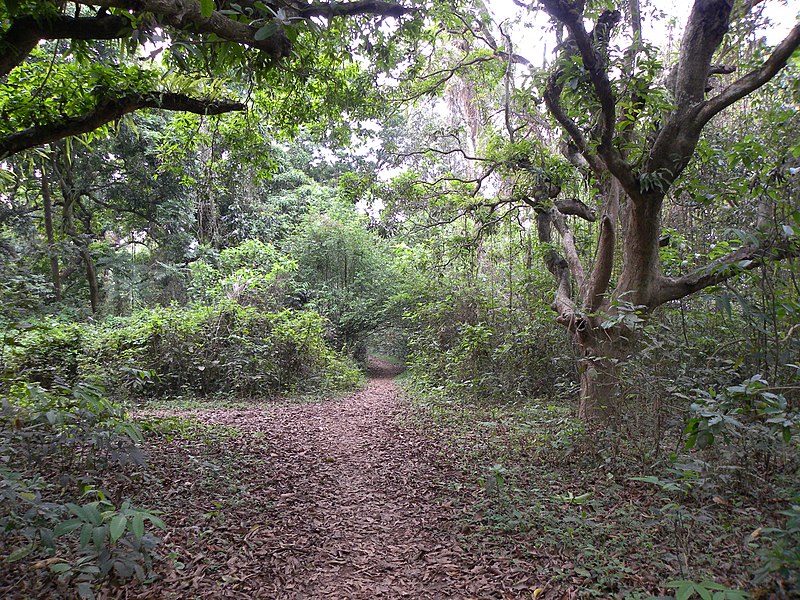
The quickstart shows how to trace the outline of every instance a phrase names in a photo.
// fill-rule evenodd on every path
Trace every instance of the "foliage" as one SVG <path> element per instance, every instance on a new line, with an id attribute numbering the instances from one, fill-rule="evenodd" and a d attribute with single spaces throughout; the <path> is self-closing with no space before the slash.
<path id="1" fill-rule="evenodd" d="M 403 284 L 400 299 L 404 308 L 404 327 L 408 342 L 409 362 L 413 375 L 428 386 L 440 387 L 457 398 L 507 401 L 556 394 L 571 386 L 570 351 L 560 332 L 551 326 L 548 309 L 541 301 L 539 290 L 549 282 L 527 267 L 526 262 L 538 258 L 539 249 L 531 245 L 531 238 L 514 232 L 512 223 L 506 223 L 507 229 L 500 229 L 495 235 L 477 230 L 478 239 L 471 243 L 469 235 L 436 236 L 404 251 L 400 261 Z"/>
<path id="2" fill-rule="evenodd" d="M 779 512 L 787 519 L 784 525 L 762 529 L 761 533 L 770 543 L 761 550 L 762 565 L 757 573 L 756 581 L 761 582 L 775 576 L 786 582 L 789 592 L 795 594 L 800 593 L 800 507 L 798 503 L 800 497 L 794 497 L 790 509 Z"/>
<path id="3" fill-rule="evenodd" d="M 245 306 L 253 306 L 263 310 L 274 310 L 280 308 L 284 302 L 286 282 L 297 269 L 297 263 L 277 252 L 275 248 L 258 240 L 248 240 L 237 246 L 223 250 L 216 255 L 208 253 L 200 260 L 193 262 L 190 267 L 189 295 L 191 299 L 209 304 L 213 304 L 226 300 L 233 301 Z"/>
<path id="4" fill-rule="evenodd" d="M 758 373 L 738 385 L 727 387 L 724 392 L 717 393 L 713 390 L 696 390 L 698 396 L 689 410 L 696 415 L 689 420 L 686 429 L 688 435 L 686 444 L 687 448 L 711 446 L 720 437 L 726 442 L 746 435 L 753 443 L 768 443 L 777 436 L 785 443 L 790 443 L 798 428 L 798 415 L 788 407 L 786 398 L 782 395 L 769 391 L 768 383 Z"/>
<path id="5" fill-rule="evenodd" d="M 212 306 L 160 308 L 141 310 L 128 317 L 113 318 L 91 328 L 79 327 L 82 337 L 67 345 L 61 341 L 77 327 L 53 323 L 22 338 L 11 359 L 12 366 L 29 378 L 40 381 L 52 380 L 50 365 L 60 365 L 62 359 L 70 365 L 70 370 L 60 369 L 60 374 L 70 386 L 78 379 L 90 378 L 102 381 L 120 397 L 157 396 L 203 395 L 228 393 L 243 397 L 282 393 L 345 389 L 358 384 L 362 376 L 346 360 L 329 348 L 325 341 L 325 322 L 316 312 L 287 309 L 272 313 L 226 301 Z"/>
<path id="6" fill-rule="evenodd" d="M 398 323 L 399 316 L 391 300 L 401 284 L 390 245 L 366 229 L 366 219 L 353 208 L 335 201 L 311 210 L 288 244 L 292 256 L 298 261 L 298 271 L 293 283 L 293 293 L 307 308 L 316 310 L 332 323 L 331 341 L 335 347 L 343 349 L 362 361 L 366 358 L 366 338 Z"/>
<path id="7" fill-rule="evenodd" d="M 127 418 L 123 409 L 109 400 L 99 388 L 81 382 L 70 388 L 59 386 L 47 390 L 36 384 L 17 382 L 3 395 L 0 417 L 0 496 L 3 500 L 0 510 L 0 548 L 6 550 L 5 568 L 12 569 L 18 561 L 37 561 L 38 566 L 49 568 L 60 586 L 73 585 L 81 598 L 93 598 L 93 582 L 109 577 L 125 580 L 134 576 L 142 582 L 149 575 L 158 539 L 145 530 L 145 521 L 162 530 L 165 524 L 153 513 L 133 507 L 128 499 L 115 506 L 94 484 L 102 478 L 115 477 L 124 479 L 132 466 L 141 466 L 144 458 L 138 446 L 142 439 L 140 429 Z"/>

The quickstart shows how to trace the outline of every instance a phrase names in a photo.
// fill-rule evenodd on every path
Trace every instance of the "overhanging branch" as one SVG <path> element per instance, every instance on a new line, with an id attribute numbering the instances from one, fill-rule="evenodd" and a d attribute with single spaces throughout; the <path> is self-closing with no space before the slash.
<path id="1" fill-rule="evenodd" d="M 100 40 L 117 39 L 129 36 L 131 32 L 130 22 L 127 18 L 115 15 L 105 15 L 94 17 L 72 17 L 65 15 L 56 15 L 45 18 L 41 17 L 25 16 L 13 19 L 8 29 L 0 36 L 0 76 L 6 75 L 26 57 L 41 40 L 67 39 L 84 40 Z"/>
<path id="2" fill-rule="evenodd" d="M 357 0 L 357 1 L 337 3 L 314 3 L 307 6 L 297 8 L 297 15 L 304 18 L 315 17 L 334 17 L 364 15 L 371 15 L 397 18 L 415 12 L 417 10 L 391 2 L 376 0 Z"/>
<path id="3" fill-rule="evenodd" d="M 101 100 L 94 109 L 80 116 L 65 118 L 59 121 L 26 129 L 0 139 L 0 160 L 13 154 L 67 137 L 87 133 L 94 130 L 127 114 L 140 109 L 149 108 L 188 112 L 205 115 L 214 115 L 244 110 L 245 106 L 239 102 L 205 100 L 189 97 L 182 94 L 163 92 L 152 92 L 140 94 L 130 94 L 120 98 Z"/>
<path id="4" fill-rule="evenodd" d="M 81 4 L 139 12 L 149 12 L 163 17 L 169 25 L 178 29 L 204 34 L 214 34 L 227 41 L 238 43 L 260 50 L 276 60 L 289 55 L 293 46 L 279 23 L 271 35 L 262 40 L 256 39 L 256 34 L 260 27 L 232 19 L 217 11 L 213 11 L 209 17 L 203 17 L 199 0 L 183 0 L 179 2 L 172 0 L 81 0 Z"/>

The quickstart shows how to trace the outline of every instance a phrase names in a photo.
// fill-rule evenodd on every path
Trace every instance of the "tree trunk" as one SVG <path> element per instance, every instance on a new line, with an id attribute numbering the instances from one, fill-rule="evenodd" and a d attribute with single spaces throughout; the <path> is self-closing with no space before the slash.
<path id="1" fill-rule="evenodd" d="M 624 411 L 623 401 L 620 383 L 620 370 L 626 358 L 630 355 L 632 348 L 631 331 L 624 335 L 612 329 L 606 330 L 596 324 L 592 331 L 579 331 L 574 337 L 581 354 L 579 362 L 580 390 L 579 418 L 589 421 L 598 421 L 613 427 L 615 422 Z"/>
<path id="2" fill-rule="evenodd" d="M 64 203 L 62 220 L 65 232 L 70 238 L 77 249 L 84 265 L 86 277 L 89 289 L 91 312 L 95 315 L 98 311 L 100 300 L 99 285 L 95 265 L 87 244 L 75 227 L 73 210 L 74 200 L 69 189 L 62 189 Z"/>
<path id="3" fill-rule="evenodd" d="M 43 160 L 40 165 L 41 171 L 41 186 L 43 201 L 44 218 L 47 243 L 47 250 L 49 258 L 54 293 L 56 302 L 60 302 L 62 298 L 61 285 L 61 279 L 58 258 L 56 254 L 53 221 L 53 203 L 45 163 Z"/>

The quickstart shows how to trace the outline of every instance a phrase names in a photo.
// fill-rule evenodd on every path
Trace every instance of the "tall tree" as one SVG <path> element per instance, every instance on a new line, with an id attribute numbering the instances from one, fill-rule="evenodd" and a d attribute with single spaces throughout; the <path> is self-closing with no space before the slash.
<path id="1" fill-rule="evenodd" d="M 599 216 L 600 229 L 593 267 L 586 272 L 578 260 L 572 236 L 561 230 L 565 254 L 547 265 L 560 282 L 554 303 L 560 323 L 567 327 L 584 356 L 581 372 L 582 413 L 586 416 L 616 413 L 619 409 L 617 365 L 629 352 L 636 337 L 626 313 L 648 314 L 659 306 L 717 284 L 744 270 L 797 253 L 797 237 L 772 228 L 735 250 L 685 274 L 668 278 L 662 273 L 658 252 L 662 237 L 661 222 L 665 199 L 695 154 L 700 137 L 713 118 L 775 77 L 800 45 L 800 25 L 796 25 L 764 62 L 715 93 L 707 85 L 712 74 L 734 71 L 732 67 L 714 63 L 733 19 L 744 17 L 754 2 L 735 8 L 730 0 L 696 0 L 688 17 L 676 63 L 667 72 L 664 87 L 668 101 L 650 78 L 637 77 L 635 70 L 620 81 L 613 76 L 609 47 L 610 38 L 622 15 L 617 11 L 604 10 L 594 21 L 593 31 L 587 31 L 585 7 L 559 0 L 542 0 L 541 4 L 556 23 L 566 28 L 570 35 L 542 91 L 548 110 L 569 137 L 573 162 L 587 165 L 602 187 L 603 199 Z M 584 120 L 565 106 L 565 82 L 577 77 L 576 85 L 587 95 L 578 106 L 592 117 Z M 640 31 L 635 10 L 633 44 L 628 50 L 631 62 L 637 60 Z M 572 296 L 570 278 L 576 283 L 577 293 Z M 621 257 L 614 251 L 620 241 Z"/>
<path id="2" fill-rule="evenodd" d="M 610 417 L 620 412 L 619 365 L 633 351 L 641 325 L 656 308 L 725 281 L 745 270 L 799 253 L 797 232 L 775 220 L 752 222 L 753 234 L 727 252 L 680 271 L 662 272 L 659 250 L 669 240 L 662 229 L 662 215 L 669 199 L 686 186 L 681 176 L 697 154 L 698 142 L 724 120 L 723 111 L 780 75 L 800 43 L 800 24 L 775 48 L 762 47 L 755 63 L 725 64 L 742 32 L 752 31 L 754 2 L 737 5 L 725 0 L 697 0 L 690 10 L 678 56 L 665 55 L 644 40 L 639 0 L 624 3 L 625 14 L 602 3 L 541 0 L 525 7 L 548 14 L 559 39 L 551 66 L 541 69 L 512 48 L 508 24 L 492 25 L 480 1 L 471 13 L 459 12 L 450 24 L 448 35 L 475 40 L 457 58 L 438 65 L 422 80 L 423 94 L 469 70 L 481 69 L 494 87 L 493 116 L 483 122 L 483 145 L 472 155 L 473 145 L 460 132 L 437 127 L 422 148 L 406 148 L 402 156 L 420 170 L 420 158 L 427 158 L 424 191 L 405 195 L 423 204 L 436 223 L 452 222 L 466 212 L 491 224 L 506 206 L 528 205 L 544 252 L 544 263 L 556 282 L 553 306 L 559 322 L 568 331 L 580 355 L 581 414 L 586 417 Z M 577 175 L 591 186 L 589 195 L 572 184 Z M 575 219 L 592 224 L 593 237 Z M 520 65 L 534 77 L 514 75 Z M 455 159 L 481 167 L 459 168 Z M 694 218 L 709 221 L 713 215 L 697 213 Z M 748 71 L 742 76 L 732 75 L 743 66 Z M 719 74 L 727 86 L 711 80 Z M 628 31 L 620 31 L 623 17 Z"/>

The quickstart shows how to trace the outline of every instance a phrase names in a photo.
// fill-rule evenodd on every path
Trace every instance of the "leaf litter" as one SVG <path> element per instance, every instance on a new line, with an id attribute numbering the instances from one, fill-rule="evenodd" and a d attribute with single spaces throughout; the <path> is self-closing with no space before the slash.
<path id="1" fill-rule="evenodd" d="M 465 535 L 463 514 L 451 501 L 453 485 L 465 477 L 433 438 L 403 422 L 404 402 L 392 378 L 399 372 L 390 364 L 372 360 L 370 385 L 349 397 L 312 404 L 256 405 L 250 408 L 149 412 L 151 416 L 192 417 L 219 435 L 158 436 L 150 441 L 150 463 L 137 501 L 164 511 L 168 528 L 159 552 L 167 559 L 159 563 L 155 580 L 144 586 L 132 584 L 105 589 L 98 597 L 155 599 L 168 598 L 372 599 L 377 598 L 443 599 L 448 598 L 529 599 L 543 591 L 534 574 L 550 559 L 532 555 L 526 544 L 488 542 L 481 546 Z"/>

